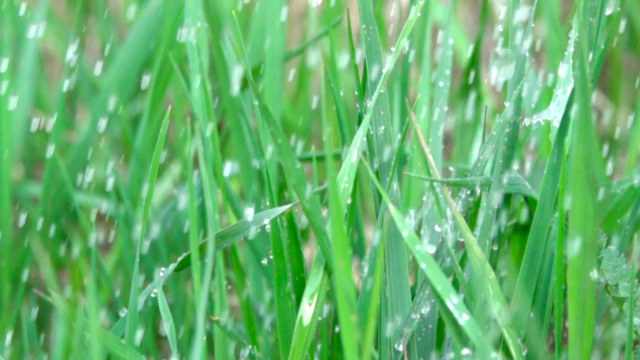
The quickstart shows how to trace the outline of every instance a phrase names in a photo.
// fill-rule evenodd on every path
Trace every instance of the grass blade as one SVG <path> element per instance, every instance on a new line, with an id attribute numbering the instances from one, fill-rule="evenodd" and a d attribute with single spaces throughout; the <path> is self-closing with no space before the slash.
<path id="1" fill-rule="evenodd" d="M 164 117 L 155 146 L 147 179 L 148 188 L 140 215 L 140 227 L 141 231 L 136 243 L 136 251 L 134 267 L 131 284 L 127 313 L 127 318 L 125 338 L 127 344 L 133 345 L 135 333 L 139 325 L 138 313 L 139 283 L 138 277 L 140 266 L 140 259 L 142 251 L 142 244 L 145 234 L 151 208 L 151 202 L 153 197 L 151 189 L 154 189 L 160 165 L 160 159 L 165 139 L 168 131 L 171 109 L 169 108 Z"/>

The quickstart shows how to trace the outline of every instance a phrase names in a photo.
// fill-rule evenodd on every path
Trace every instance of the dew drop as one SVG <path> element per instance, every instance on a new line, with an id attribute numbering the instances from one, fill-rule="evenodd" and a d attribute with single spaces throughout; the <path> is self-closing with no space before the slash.
<path id="1" fill-rule="evenodd" d="M 149 86 L 151 79 L 151 74 L 147 72 L 145 72 L 142 76 L 141 80 L 140 89 L 142 90 L 146 90 Z"/>

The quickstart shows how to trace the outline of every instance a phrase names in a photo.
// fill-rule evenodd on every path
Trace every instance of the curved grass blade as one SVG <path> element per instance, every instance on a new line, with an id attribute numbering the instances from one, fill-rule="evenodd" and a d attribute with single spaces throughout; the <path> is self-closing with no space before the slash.
<path id="1" fill-rule="evenodd" d="M 307 358 L 307 351 L 314 337 L 317 326 L 320 311 L 323 307 L 329 284 L 329 278 L 325 269 L 326 263 L 324 258 L 320 252 L 313 263 L 307 279 L 305 288 L 295 323 L 288 360 L 301 360 Z"/>
<path id="2" fill-rule="evenodd" d="M 179 358 L 177 340 L 175 326 L 172 314 L 163 291 L 162 286 L 157 286 L 157 292 L 158 304 L 165 332 L 170 346 L 172 358 Z"/>
<path id="3" fill-rule="evenodd" d="M 492 178 L 486 176 L 482 177 L 454 178 L 440 179 L 410 173 L 406 175 L 423 180 L 472 190 L 478 188 L 483 191 L 487 191 L 491 185 Z M 533 199 L 538 200 L 539 196 L 536 190 L 532 188 L 530 184 L 518 173 L 507 173 L 501 176 L 500 185 L 501 183 L 503 193 L 515 194 L 533 198 Z"/>
<path id="4" fill-rule="evenodd" d="M 553 93 L 553 97 L 548 107 L 540 112 L 530 117 L 525 119 L 525 125 L 535 124 L 547 120 L 552 122 L 555 127 L 559 126 L 566 108 L 568 107 L 569 99 L 572 93 L 574 82 L 574 78 L 572 65 L 572 61 L 574 50 L 574 46 L 577 35 L 576 18 L 574 18 L 573 27 L 569 35 L 569 39 L 563 60 L 558 69 L 558 78 Z"/>
<path id="5" fill-rule="evenodd" d="M 511 304 L 511 308 L 515 321 L 519 328 L 525 328 L 533 298 L 536 286 L 548 286 L 540 282 L 540 275 L 543 264 L 544 254 L 549 251 L 548 247 L 553 246 L 548 240 L 556 208 L 555 203 L 561 178 L 562 164 L 565 153 L 565 141 L 569 130 L 570 114 L 573 102 L 573 91 L 565 109 L 555 138 L 551 156 L 546 167 L 541 188 L 541 198 L 545 200 L 538 203 L 532 222 L 523 259 L 517 279 Z"/>
<path id="6" fill-rule="evenodd" d="M 250 219 L 243 219 L 221 230 L 214 235 L 216 242 L 216 251 L 221 250 L 231 245 L 242 238 L 253 235 L 276 218 L 290 210 L 296 204 L 294 203 L 262 211 L 256 214 Z M 190 252 L 185 252 L 176 263 L 175 271 L 181 271 L 190 266 L 191 261 Z M 202 253 L 206 247 L 206 244 L 209 238 L 201 241 L 198 247 Z"/>

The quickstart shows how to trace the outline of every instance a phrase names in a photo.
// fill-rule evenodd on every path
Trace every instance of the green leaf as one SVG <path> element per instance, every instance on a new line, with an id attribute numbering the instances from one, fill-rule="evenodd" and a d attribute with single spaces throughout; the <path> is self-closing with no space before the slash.
<path id="1" fill-rule="evenodd" d="M 136 243 L 136 249 L 134 262 L 134 268 L 131 280 L 128 308 L 127 311 L 127 320 L 125 336 L 126 341 L 129 345 L 133 344 L 134 335 L 139 325 L 138 313 L 139 309 L 138 305 L 139 291 L 139 281 L 138 277 L 140 266 L 140 259 L 142 251 L 142 243 L 146 232 L 151 208 L 151 204 L 153 196 L 153 192 L 158 174 L 160 163 L 160 159 L 168 129 L 171 110 L 169 107 L 164 117 L 152 157 L 151 164 L 147 178 L 148 190 L 144 197 L 143 205 L 140 216 L 139 215 L 141 231 Z"/>
<path id="2" fill-rule="evenodd" d="M 296 204 L 290 204 L 262 211 L 254 215 L 249 219 L 245 218 L 217 232 L 211 237 L 216 239 L 216 251 L 221 250 L 233 244 L 244 237 L 253 237 L 259 231 L 275 219 L 290 210 Z M 182 271 L 191 265 L 190 251 L 180 256 L 175 269 L 177 271 Z M 200 251 L 204 251 L 207 243 L 210 239 L 204 239 L 199 244 Z"/>
<path id="3" fill-rule="evenodd" d="M 462 178 L 453 178 L 441 179 L 409 173 L 408 175 L 415 178 L 427 181 L 444 184 L 454 187 L 460 187 L 471 190 L 479 189 L 482 191 L 487 191 L 491 185 L 491 178 L 487 176 L 482 177 Z M 502 174 L 500 183 L 503 193 L 515 194 L 525 196 L 537 200 L 539 196 L 536 190 L 532 188 L 530 184 L 517 172 Z"/>

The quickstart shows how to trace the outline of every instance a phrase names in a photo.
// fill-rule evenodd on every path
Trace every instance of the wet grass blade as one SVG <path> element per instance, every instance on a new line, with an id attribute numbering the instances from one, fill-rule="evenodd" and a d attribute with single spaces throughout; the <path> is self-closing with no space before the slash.
<path id="1" fill-rule="evenodd" d="M 491 184 L 492 179 L 488 177 L 460 178 L 451 178 L 441 179 L 409 173 L 408 175 L 414 178 L 431 182 L 445 184 L 452 187 L 460 187 L 471 190 L 479 189 L 483 191 L 487 191 Z M 537 192 L 531 186 L 519 173 L 506 173 L 501 177 L 502 189 L 504 193 L 521 195 L 538 200 L 539 196 Z"/>
<path id="2" fill-rule="evenodd" d="M 295 322 L 294 330 L 288 359 L 293 360 L 299 360 L 306 359 L 308 350 L 314 338 L 320 314 L 325 305 L 325 299 L 329 284 L 329 278 L 325 270 L 326 263 L 322 255 L 318 254 L 312 265 L 311 269 L 309 273 L 298 313 Z"/>
<path id="3" fill-rule="evenodd" d="M 553 220 L 557 208 L 555 203 L 561 178 L 561 174 L 565 153 L 565 142 L 570 124 L 570 115 L 574 97 L 570 97 L 555 138 L 551 157 L 547 163 L 541 189 L 541 198 L 546 200 L 539 203 L 533 218 L 522 263 L 512 298 L 511 307 L 516 322 L 521 328 L 525 328 L 536 287 L 547 285 L 540 282 L 539 276 L 543 266 L 543 257 L 547 250 L 552 245 L 549 241 Z"/>
<path id="4" fill-rule="evenodd" d="M 596 202 L 595 176 L 592 164 L 593 152 L 597 145 L 594 136 L 595 132 L 591 104 L 592 85 L 589 73 L 591 37 L 591 8 L 585 1 L 578 12 L 578 37 L 576 49 L 576 58 L 574 65 L 577 110 L 573 130 L 571 135 L 567 173 L 567 201 L 566 206 L 569 212 L 569 230 L 567 238 L 567 296 L 569 339 L 568 349 L 570 358 L 582 358 L 590 356 L 592 350 L 596 303 L 596 283 L 591 275 L 597 265 L 597 257 L 599 245 L 595 208 Z"/>
<path id="5" fill-rule="evenodd" d="M 290 204 L 262 211 L 252 216 L 251 219 L 243 219 L 221 230 L 212 236 L 216 238 L 216 250 L 219 251 L 233 244 L 242 238 L 254 236 L 258 232 L 264 227 L 269 224 L 275 219 L 290 210 L 296 204 Z M 180 271 L 189 267 L 191 263 L 190 256 L 191 251 L 183 254 L 177 264 L 176 271 Z M 208 238 L 200 242 L 198 247 L 201 252 L 205 249 Z"/>
<path id="6" fill-rule="evenodd" d="M 171 351 L 172 357 L 176 358 L 179 356 L 175 326 L 172 314 L 165 296 L 162 287 L 158 287 L 157 290 L 158 304 L 161 315 L 163 322 L 163 327 L 168 339 Z"/>
<path id="7" fill-rule="evenodd" d="M 148 190 L 144 197 L 144 202 L 140 214 L 140 227 L 141 231 L 136 242 L 135 260 L 133 274 L 131 280 L 131 286 L 127 311 L 127 318 L 125 338 L 127 344 L 132 345 L 134 341 L 135 332 L 139 326 L 138 312 L 139 284 L 140 258 L 142 254 L 142 243 L 147 230 L 148 221 L 150 214 L 153 191 L 158 175 L 160 163 L 160 159 L 168 129 L 171 110 L 169 109 L 166 113 L 162 122 L 153 154 L 150 167 L 147 178 Z"/>

